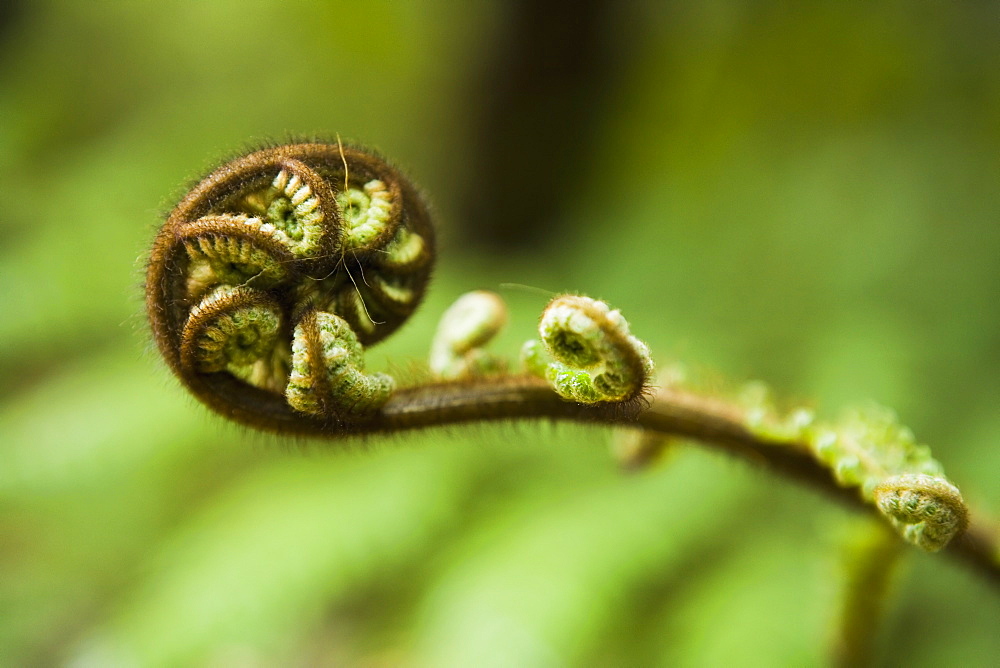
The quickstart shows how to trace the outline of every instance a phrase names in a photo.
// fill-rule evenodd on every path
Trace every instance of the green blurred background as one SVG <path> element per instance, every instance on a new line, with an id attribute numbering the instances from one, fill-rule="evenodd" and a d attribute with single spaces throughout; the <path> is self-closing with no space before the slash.
<path id="1" fill-rule="evenodd" d="M 426 190 L 438 213 L 442 253 L 426 305 L 400 332 L 367 354 L 372 369 L 403 368 L 425 357 L 438 314 L 464 290 L 499 288 L 512 307 L 511 324 L 495 347 L 513 357 L 547 299 L 542 293 L 499 286 L 514 283 L 605 298 L 623 311 L 662 364 L 681 359 L 702 378 L 767 379 L 779 395 L 813 404 L 824 417 L 872 400 L 892 407 L 934 451 L 975 508 L 1000 516 L 1000 9 L 992 2 L 765 3 L 469 2 L 160 2 L 4 2 L 0 28 L 0 664 L 108 665 L 810 665 L 826 663 L 835 622 L 844 541 L 863 522 L 804 489 L 702 448 L 682 448 L 660 467 L 632 477 L 619 473 L 608 453 L 610 430 L 551 424 L 474 426 L 344 443 L 294 443 L 225 424 L 186 396 L 151 348 L 141 305 L 143 255 L 164 210 L 217 159 L 264 138 L 336 133 L 389 154 Z M 991 665 L 1000 653 L 1000 596 L 948 560 L 911 551 L 897 580 L 878 639 L 879 660 L 895 665 Z"/>

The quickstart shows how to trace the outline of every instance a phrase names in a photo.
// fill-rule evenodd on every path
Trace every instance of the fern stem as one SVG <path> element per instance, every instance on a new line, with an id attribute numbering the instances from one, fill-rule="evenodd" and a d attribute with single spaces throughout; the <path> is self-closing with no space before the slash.
<path id="1" fill-rule="evenodd" d="M 839 485 L 830 470 L 815 459 L 805 442 L 765 437 L 746 429 L 740 406 L 679 389 L 663 389 L 650 398 L 628 404 L 580 404 L 563 400 L 541 379 L 530 376 L 495 376 L 455 382 L 428 383 L 396 390 L 380 412 L 366 420 L 344 424 L 331 424 L 316 420 L 289 420 L 279 424 L 257 424 L 284 433 L 323 438 L 341 438 L 363 434 L 397 432 L 475 422 L 521 419 L 549 419 L 622 426 L 637 426 L 663 435 L 684 437 L 727 452 L 819 491 L 851 509 L 877 515 L 877 508 L 864 502 L 856 491 Z M 997 531 L 978 520 L 973 512 L 973 519 L 965 533 L 951 542 L 943 552 L 971 569 L 1000 590 L 1000 542 Z"/>
<path id="2" fill-rule="evenodd" d="M 884 521 L 871 521 L 851 534 L 845 544 L 842 559 L 843 580 L 839 616 L 832 645 L 831 664 L 837 666 L 876 666 L 876 642 L 881 620 L 885 612 L 886 600 L 904 549 L 897 535 Z"/>

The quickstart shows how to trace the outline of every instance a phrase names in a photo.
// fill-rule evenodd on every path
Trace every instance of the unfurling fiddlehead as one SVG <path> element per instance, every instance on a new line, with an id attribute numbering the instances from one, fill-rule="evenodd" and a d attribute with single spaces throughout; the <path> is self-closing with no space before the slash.
<path id="1" fill-rule="evenodd" d="M 497 294 L 481 290 L 466 293 L 453 303 L 441 318 L 432 345 L 429 362 L 430 368 L 435 377 L 448 380 L 485 374 L 503 369 L 502 363 L 495 357 L 485 352 L 482 347 L 493 339 L 506 323 L 507 317 L 506 305 Z"/>
<path id="2" fill-rule="evenodd" d="M 386 375 L 365 375 L 361 347 L 375 344 L 399 327 L 422 300 L 433 264 L 434 236 L 425 204 L 413 186 L 394 167 L 366 151 L 337 144 L 305 143 L 264 149 L 225 164 L 200 182 L 171 212 L 154 245 L 147 273 L 147 309 L 158 345 L 176 374 L 207 404 L 226 415 L 248 423 L 279 429 L 282 422 L 306 419 L 339 425 L 363 419 L 387 401 L 394 383 Z"/>
<path id="3" fill-rule="evenodd" d="M 927 446 L 917 443 L 911 431 L 899 424 L 892 410 L 873 406 L 867 409 L 848 412 L 838 423 L 832 425 L 814 424 L 811 410 L 796 409 L 783 419 L 778 418 L 765 386 L 754 382 L 744 392 L 747 426 L 760 437 L 774 440 L 797 439 L 804 441 L 818 461 L 828 468 L 837 484 L 846 488 L 856 488 L 862 500 L 875 506 L 907 541 L 927 551 L 937 552 L 967 528 L 967 510 L 959 490 L 944 477 L 943 468 Z"/>
<path id="4" fill-rule="evenodd" d="M 885 479 L 874 491 L 874 497 L 878 508 L 902 534 L 907 541 L 928 551 L 935 552 L 946 546 L 953 537 L 967 528 L 968 512 L 958 489 L 945 479 L 924 474 L 904 474 Z"/>
<path id="5" fill-rule="evenodd" d="M 430 355 L 431 382 L 400 388 L 388 375 L 365 372 L 363 351 L 398 329 L 423 299 L 434 260 L 435 239 L 427 209 L 417 191 L 397 170 L 373 154 L 338 144 L 297 143 L 259 150 L 221 166 L 194 187 L 170 213 L 153 246 L 147 270 L 146 305 L 156 342 L 172 370 L 199 399 L 231 420 L 284 434 L 332 437 L 487 420 L 541 418 L 593 422 L 642 430 L 643 447 L 625 454 L 627 464 L 640 466 L 655 458 L 667 438 L 690 438 L 710 443 L 818 487 L 845 501 L 878 509 L 908 541 L 930 551 L 939 550 L 966 529 L 968 512 L 957 489 L 944 478 L 940 465 L 887 413 L 861 416 L 830 428 L 814 424 L 811 411 L 799 410 L 780 420 L 758 386 L 739 404 L 695 393 L 666 378 L 653 393 L 652 362 L 647 346 L 631 334 L 620 312 L 584 296 L 560 295 L 548 303 L 539 323 L 540 340 L 526 342 L 521 355 L 528 374 L 510 373 L 503 361 L 482 349 L 507 320 L 504 303 L 493 293 L 477 292 L 461 297 L 443 318 Z M 997 540 L 980 528 L 950 551 L 1000 583 Z M 843 494 L 843 487 L 857 488 L 862 494 Z"/>
<path id="6" fill-rule="evenodd" d="M 653 365 L 648 348 L 643 342 L 630 334 L 628 323 L 618 310 L 612 310 L 603 302 L 581 296 L 564 295 L 554 298 L 544 311 L 539 324 L 540 341 L 528 341 L 522 349 L 522 358 L 530 373 L 546 378 L 558 394 L 566 399 L 586 404 L 628 401 L 641 395 L 653 370 Z M 546 361 L 545 352 L 554 360 Z"/>
<path id="7" fill-rule="evenodd" d="M 849 487 L 857 487 L 865 500 L 874 504 L 907 541 L 927 551 L 938 551 L 954 537 L 965 530 L 967 512 L 959 490 L 945 478 L 941 464 L 933 458 L 929 448 L 916 442 L 911 431 L 898 423 L 895 414 L 887 409 L 873 408 L 850 413 L 834 427 L 816 427 L 808 430 L 808 442 L 819 460 L 829 466 L 839 484 Z"/>

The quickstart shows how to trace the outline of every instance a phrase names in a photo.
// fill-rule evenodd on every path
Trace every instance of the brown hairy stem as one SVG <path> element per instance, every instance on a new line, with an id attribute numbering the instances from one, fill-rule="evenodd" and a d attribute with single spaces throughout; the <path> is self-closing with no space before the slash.
<path id="1" fill-rule="evenodd" d="M 564 401 L 541 380 L 527 375 L 421 385 L 398 390 L 379 413 L 365 421 L 333 424 L 303 418 L 268 425 L 257 422 L 257 426 L 298 435 L 325 438 L 340 438 L 358 434 L 382 433 L 474 422 L 516 419 L 549 419 L 603 424 L 611 426 L 637 426 L 663 435 L 684 437 L 740 457 L 823 493 L 853 510 L 877 514 L 875 507 L 864 502 L 856 491 L 839 486 L 828 469 L 814 459 L 804 442 L 765 439 L 747 430 L 741 422 L 742 409 L 719 400 L 676 389 L 662 390 L 644 404 L 636 401 L 626 406 L 610 404 L 583 405 Z M 944 553 L 964 564 L 1000 589 L 1000 544 L 995 530 L 977 521 L 974 513 L 968 529 L 949 544 Z"/>
<path id="2" fill-rule="evenodd" d="M 397 330 L 422 301 L 435 260 L 434 233 L 428 208 L 415 186 L 379 155 L 339 143 L 305 142 L 261 149 L 224 164 L 203 179 L 175 206 L 155 239 L 147 267 L 146 304 L 154 338 L 172 371 L 208 408 L 242 424 L 285 435 L 331 439 L 474 422 L 522 419 L 562 420 L 641 428 L 651 434 L 688 438 L 725 450 L 824 492 L 852 508 L 878 513 L 852 489 L 845 489 L 799 437 L 766 435 L 747 427 L 747 417 L 739 406 L 671 387 L 648 395 L 649 358 L 644 343 L 633 341 L 619 313 L 611 323 L 606 305 L 582 297 L 562 296 L 552 301 L 569 303 L 596 324 L 624 357 L 601 378 L 641 378 L 620 400 L 581 404 L 562 398 L 591 399 L 554 390 L 542 379 L 526 375 L 489 375 L 406 387 L 390 395 L 391 380 L 365 378 L 360 352 Z M 1000 551 L 995 533 L 976 523 L 947 546 L 947 553 L 967 564 L 996 585 L 1000 584 Z M 321 312 L 327 327 L 322 345 L 317 320 Z"/>

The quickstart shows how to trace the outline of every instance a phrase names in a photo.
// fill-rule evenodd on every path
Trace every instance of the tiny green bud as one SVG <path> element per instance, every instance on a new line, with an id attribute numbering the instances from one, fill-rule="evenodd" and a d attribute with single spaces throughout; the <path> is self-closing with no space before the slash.
<path id="1" fill-rule="evenodd" d="M 292 366 L 286 393 L 287 402 L 298 412 L 325 417 L 367 414 L 379 409 L 388 399 L 394 387 L 394 379 L 384 374 L 365 374 L 364 369 L 363 349 L 356 335 L 346 320 L 330 313 L 313 311 L 303 317 L 295 328 L 292 349 Z"/>
<path id="2" fill-rule="evenodd" d="M 544 347 L 541 342 L 536 339 L 532 339 L 525 342 L 522 346 L 520 352 L 520 357 L 522 364 L 529 374 L 544 378 L 548 367 L 548 361 Z"/>
<path id="3" fill-rule="evenodd" d="M 920 474 L 904 474 L 888 478 L 875 488 L 874 496 L 877 507 L 901 533 L 907 541 L 929 552 L 935 552 L 945 547 L 952 538 L 965 530 L 968 520 L 968 512 L 959 490 L 944 478 Z"/>
<path id="4" fill-rule="evenodd" d="M 393 205 L 390 192 L 384 183 L 378 179 L 367 182 L 361 189 L 353 187 L 337 193 L 336 198 L 345 226 L 345 247 L 349 250 L 367 249 L 375 240 L 380 238 L 391 223 Z"/>
<path id="5" fill-rule="evenodd" d="M 837 446 L 838 437 L 835 431 L 827 429 L 822 429 L 815 437 L 813 443 L 813 448 L 818 458 L 825 463 L 830 464 L 836 461 L 838 455 Z"/>
<path id="6" fill-rule="evenodd" d="M 629 333 L 629 325 L 619 311 L 613 310 L 605 303 L 587 297 L 566 295 L 554 298 L 545 309 L 539 324 L 542 345 L 554 361 L 545 364 L 541 357 L 541 347 L 529 342 L 522 349 L 522 357 L 529 372 L 544 376 L 556 392 L 565 399 L 582 403 L 619 402 L 633 399 L 641 393 L 653 371 L 653 364 L 647 345 Z"/>
<path id="7" fill-rule="evenodd" d="M 191 311 L 184 328 L 181 361 L 185 368 L 198 373 L 214 373 L 227 372 L 257 387 L 269 389 L 283 386 L 287 369 L 280 361 L 282 355 L 275 350 L 285 345 L 279 341 L 284 321 L 279 305 L 265 293 L 245 286 L 234 287 L 221 286 L 208 293 Z"/>
<path id="8" fill-rule="evenodd" d="M 875 504 L 907 541 L 929 551 L 938 551 L 955 535 L 964 529 L 967 512 L 958 489 L 944 478 L 942 467 L 932 456 L 927 446 L 916 443 L 912 431 L 898 423 L 895 414 L 887 409 L 872 407 L 867 410 L 848 413 L 835 428 L 822 427 L 806 430 L 807 440 L 818 460 L 830 468 L 840 486 L 858 488 L 863 499 Z"/>
<path id="9" fill-rule="evenodd" d="M 473 291 L 460 296 L 442 316 L 432 344 L 429 364 L 433 375 L 443 379 L 454 379 L 487 373 L 500 367 L 498 361 L 481 349 L 505 326 L 507 318 L 506 304 L 496 293 L 485 291 Z"/>
<path id="10" fill-rule="evenodd" d="M 297 257 L 310 256 L 321 252 L 329 232 L 321 202 L 315 191 L 323 185 L 318 176 L 298 160 L 289 160 L 274 178 L 269 189 L 261 195 L 261 206 L 265 207 L 261 218 L 250 219 L 262 234 L 278 239 Z"/>
<path id="11" fill-rule="evenodd" d="M 852 486 L 860 484 L 863 479 L 863 472 L 860 460 L 856 455 L 846 455 L 838 460 L 834 467 L 834 472 L 839 482 L 843 485 L 848 485 Z"/>

